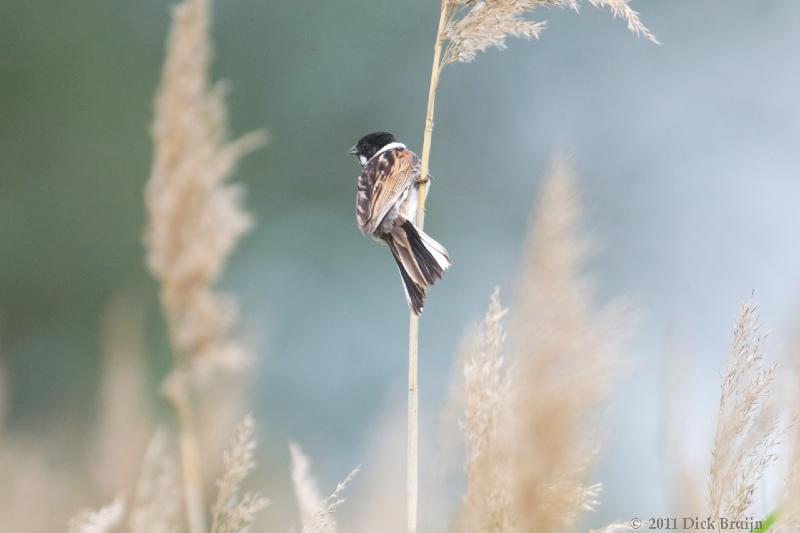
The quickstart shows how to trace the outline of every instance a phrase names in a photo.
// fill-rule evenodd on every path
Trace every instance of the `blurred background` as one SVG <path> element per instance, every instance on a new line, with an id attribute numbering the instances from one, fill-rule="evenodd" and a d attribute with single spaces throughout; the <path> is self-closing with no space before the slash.
<path id="1" fill-rule="evenodd" d="M 432 292 L 423 319 L 420 375 L 424 441 L 434 450 L 458 341 L 482 316 L 494 285 L 511 293 L 537 186 L 556 152 L 568 153 L 584 193 L 588 227 L 600 246 L 591 263 L 599 302 L 623 295 L 633 302 L 639 318 L 624 376 L 610 406 L 611 428 L 595 475 L 606 485 L 596 522 L 668 513 L 674 504 L 670 483 L 675 474 L 664 463 L 665 396 L 681 396 L 680 430 L 688 470 L 704 478 L 718 388 L 740 302 L 756 290 L 764 323 L 775 332 L 767 346 L 773 356 L 782 356 L 796 330 L 800 249 L 798 202 L 800 196 L 799 5 L 794 1 L 748 2 L 675 0 L 634 3 L 663 46 L 635 38 L 605 10 L 541 11 L 549 26 L 539 42 L 510 41 L 507 52 L 490 51 L 473 64 L 448 67 L 439 89 L 426 230 L 447 246 L 456 265 Z M 249 389 L 264 451 L 262 470 L 286 482 L 287 439 L 297 440 L 315 461 L 314 468 L 325 491 L 359 463 L 365 468 L 342 512 L 342 523 L 359 524 L 358 508 L 377 495 L 368 490 L 370 475 L 404 475 L 407 311 L 396 270 L 387 252 L 359 234 L 353 215 L 357 162 L 343 152 L 367 131 L 389 130 L 415 150 L 420 148 L 438 2 L 224 0 L 215 3 L 215 76 L 232 82 L 228 100 L 234 134 L 267 127 L 273 138 L 268 147 L 246 158 L 237 174 L 258 223 L 235 252 L 222 284 L 240 302 L 240 334 L 258 353 Z M 0 5 L 0 362 L 5 377 L 5 430 L 39 444 L 48 469 L 74 469 L 97 424 L 104 362 L 108 360 L 109 309 L 122 299 L 133 309 L 148 387 L 154 394 L 170 362 L 155 286 L 144 267 L 142 191 L 150 170 L 152 103 L 161 68 L 171 1 L 91 0 L 69 3 L 4 0 Z M 427 464 L 439 460 L 430 452 L 423 459 L 422 485 L 433 484 Z M 422 498 L 421 517 L 435 515 Z M 263 489 L 276 503 L 292 503 Z"/>

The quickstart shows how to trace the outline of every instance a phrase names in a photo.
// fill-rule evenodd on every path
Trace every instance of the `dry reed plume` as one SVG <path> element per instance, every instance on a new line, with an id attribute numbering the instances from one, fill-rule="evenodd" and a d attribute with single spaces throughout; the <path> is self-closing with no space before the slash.
<path id="1" fill-rule="evenodd" d="M 165 392 L 176 408 L 181 429 L 180 444 L 185 504 L 191 533 L 206 532 L 202 471 L 193 400 L 188 385 L 203 383 L 216 368 L 242 365 L 244 349 L 228 335 L 235 316 L 233 301 L 213 288 L 238 240 L 251 224 L 250 216 L 242 209 L 242 189 L 227 182 L 240 158 L 263 143 L 265 139 L 263 132 L 250 133 L 234 141 L 227 141 L 227 119 L 223 84 L 209 84 L 211 49 L 209 36 L 211 16 L 209 0 L 185 0 L 175 8 L 156 105 L 156 115 L 153 127 L 154 157 L 152 172 L 145 194 L 148 222 L 145 238 L 150 271 L 161 284 L 160 297 L 168 327 L 175 368 L 165 383 Z"/>
<path id="2" fill-rule="evenodd" d="M 227 141 L 227 119 L 223 84 L 210 85 L 208 80 L 211 57 L 209 0 L 185 0 L 174 9 L 174 20 L 168 42 L 162 78 L 156 101 L 156 115 L 153 127 L 154 157 L 152 172 L 145 194 L 148 222 L 145 238 L 149 268 L 161 285 L 161 299 L 170 332 L 178 375 L 202 380 L 211 368 L 240 364 L 245 350 L 228 335 L 235 316 L 233 301 L 213 288 L 239 238 L 251 227 L 251 217 L 242 208 L 243 189 L 226 182 L 242 157 L 265 142 L 264 132 L 253 132 L 234 141 Z"/>
<path id="3" fill-rule="evenodd" d="M 167 437 L 163 431 L 158 431 L 151 440 L 141 466 L 140 475 L 133 494 L 128 522 L 130 533 L 178 533 L 182 530 L 180 517 L 181 503 L 177 465 L 172 456 Z"/>
<path id="4" fill-rule="evenodd" d="M 591 507 L 598 487 L 586 485 L 587 470 L 596 452 L 598 427 L 594 417 L 597 407 L 603 404 L 609 391 L 611 378 L 619 363 L 618 354 L 624 330 L 619 309 L 613 306 L 600 311 L 593 310 L 591 286 L 583 273 L 590 242 L 578 232 L 581 221 L 581 209 L 572 174 L 562 161 L 557 161 L 542 187 L 512 313 L 509 342 L 512 353 L 519 353 L 519 380 L 515 401 L 519 449 L 514 451 L 518 463 L 514 482 L 515 508 L 520 515 L 537 518 L 536 522 L 521 525 L 524 531 L 544 530 L 555 531 L 570 527 L 581 508 Z"/>
<path id="5" fill-rule="evenodd" d="M 122 498 L 117 498 L 110 504 L 96 511 L 87 510 L 80 513 L 73 518 L 70 522 L 68 530 L 69 533 L 111 533 L 122 523 L 125 512 L 125 508 Z"/>
<path id="6" fill-rule="evenodd" d="M 572 530 L 581 511 L 594 509 L 602 485 L 587 483 L 588 470 L 597 449 L 597 410 L 609 391 L 609 380 L 617 363 L 620 333 L 618 314 L 609 309 L 601 312 L 592 311 L 590 286 L 582 275 L 588 243 L 579 235 L 580 209 L 572 177 L 562 162 L 554 166 L 542 188 L 518 290 L 510 315 L 509 349 L 504 348 L 503 310 L 497 290 L 492 296 L 478 341 L 468 345 L 463 361 L 465 408 L 463 427 L 467 456 L 466 473 L 467 487 L 460 514 L 459 531 L 499 533 Z"/>
<path id="7" fill-rule="evenodd" d="M 125 522 L 130 533 L 178 533 L 184 530 L 184 521 L 180 520 L 181 500 L 176 466 L 171 456 L 170 447 L 163 432 L 158 432 L 151 441 L 144 458 L 138 481 L 129 502 L 120 495 L 111 504 L 96 511 L 83 511 L 70 520 L 69 533 L 116 533 Z M 255 450 L 254 425 L 252 418 L 248 415 L 237 427 L 229 448 L 223 456 L 223 476 L 219 482 L 217 498 L 212 510 L 211 533 L 243 533 L 249 531 L 254 522 L 256 514 L 269 503 L 257 493 L 248 492 L 241 496 L 241 485 L 255 467 L 253 455 Z"/>
<path id="8" fill-rule="evenodd" d="M 544 27 L 544 23 L 529 20 L 525 17 L 538 8 L 550 6 L 565 7 L 577 10 L 579 6 L 578 0 L 441 0 L 438 25 L 434 45 L 422 148 L 420 175 L 428 177 L 431 150 L 437 88 L 444 67 L 455 62 L 466 62 L 474 60 L 478 53 L 490 47 L 504 48 L 508 36 L 536 38 Z M 411 312 L 409 321 L 408 426 L 407 467 L 407 528 L 410 533 L 416 533 L 418 486 L 418 385 L 417 374 L 419 347 L 419 317 Z M 625 19 L 631 31 L 657 43 L 654 36 L 641 22 L 637 13 L 628 4 L 628 0 L 587 0 L 592 6 L 609 8 L 614 16 Z M 419 186 L 419 197 L 415 225 L 422 231 L 424 225 L 427 184 Z"/>
<path id="9" fill-rule="evenodd" d="M 323 498 L 311 473 L 311 463 L 297 443 L 290 443 L 290 452 L 292 463 L 291 475 L 301 519 L 302 533 L 337 533 L 337 526 L 334 515 L 338 507 L 345 501 L 342 495 L 344 491 L 357 474 L 360 468 L 355 468 L 335 489 L 327 498 Z"/>
<path id="10" fill-rule="evenodd" d="M 179 484 L 164 434 L 155 435 L 145 456 L 128 513 L 122 499 L 99 511 L 82 513 L 73 519 L 71 529 L 77 533 L 111 530 L 121 524 L 125 516 L 131 533 L 173 533 L 188 528 L 191 533 L 239 533 L 251 530 L 257 514 L 268 502 L 253 491 L 242 494 L 242 484 L 255 465 L 254 420 L 248 415 L 237 428 L 224 457 L 216 500 L 211 510 L 211 530 L 206 530 L 206 510 L 203 503 L 203 481 L 195 409 L 218 384 L 228 385 L 217 369 L 238 369 L 246 358 L 244 349 L 228 335 L 235 316 L 232 300 L 212 288 L 241 235 L 250 227 L 250 216 L 241 208 L 241 189 L 226 182 L 239 159 L 264 141 L 263 133 L 251 134 L 231 143 L 226 140 L 226 115 L 221 84 L 213 88 L 208 86 L 210 6 L 208 0 L 185 0 L 175 9 L 162 80 L 156 103 L 156 118 L 153 130 L 155 153 L 153 171 L 144 196 L 149 216 L 145 240 L 150 270 L 161 284 L 161 300 L 172 345 L 173 371 L 164 384 L 165 395 L 174 403 L 178 416 L 182 479 Z M 355 470 L 308 519 L 303 531 L 334 531 L 333 512 L 344 501 L 339 497 L 355 474 Z M 234 393 L 234 402 L 210 398 L 210 420 L 227 419 L 241 397 Z M 125 404 L 127 388 L 121 386 L 121 391 L 109 390 L 111 406 Z M 204 426 L 212 432 L 203 444 L 215 441 L 223 429 L 212 423 Z M 185 521 L 177 518 L 182 506 L 186 512 Z M 201 385 L 204 395 L 195 396 Z M 177 492 L 183 488 L 182 502 Z"/>
<path id="11" fill-rule="evenodd" d="M 292 467 L 291 476 L 300 515 L 301 523 L 304 530 L 310 528 L 315 516 L 325 508 L 325 502 L 311 474 L 311 462 L 296 443 L 291 442 L 289 446 Z M 318 530 L 327 533 L 335 532 L 335 524 L 326 524 L 318 528 Z"/>
<path id="12" fill-rule="evenodd" d="M 510 453 L 511 445 L 508 424 L 511 405 L 511 378 L 503 363 L 503 347 L 505 336 L 502 320 L 507 311 L 500 304 L 499 289 L 494 290 L 479 336 L 466 343 L 463 355 L 464 404 L 463 429 L 466 452 L 465 475 L 468 483 L 463 501 L 459 529 L 466 532 L 479 531 L 490 533 L 508 531 L 511 520 Z"/>
<path id="13" fill-rule="evenodd" d="M 242 483 L 255 467 L 254 454 L 256 444 L 254 436 L 254 420 L 248 415 L 237 427 L 229 448 L 225 453 L 223 459 L 223 475 L 218 484 L 219 488 L 216 500 L 212 512 L 211 533 L 238 533 L 248 531 L 255 519 L 255 515 L 269 503 L 256 493 L 250 492 L 240 495 Z"/>
<path id="14" fill-rule="evenodd" d="M 580 6 L 579 0 L 448 0 L 447 11 L 449 15 L 444 32 L 444 38 L 447 44 L 441 63 L 442 67 L 453 62 L 469 62 L 474 60 L 478 54 L 492 47 L 502 49 L 506 48 L 506 38 L 511 37 L 537 39 L 547 23 L 530 19 L 526 17 L 539 8 L 552 7 L 568 8 L 577 12 Z M 642 36 L 657 44 L 655 37 L 641 21 L 638 13 L 629 6 L 629 0 L 587 0 L 588 3 L 597 8 L 608 8 L 615 18 L 620 18 L 626 21 L 629 31 Z"/>
<path id="15" fill-rule="evenodd" d="M 756 305 L 749 303 L 743 305 L 740 316 L 734 328 L 734 338 L 729 362 L 722 379 L 720 402 L 712 453 L 709 481 L 709 516 L 739 521 L 744 519 L 751 506 L 756 485 L 766 469 L 776 458 L 774 451 L 780 441 L 782 435 L 776 415 L 767 403 L 770 396 L 776 365 L 764 365 L 764 347 L 765 335 L 761 333 Z"/>

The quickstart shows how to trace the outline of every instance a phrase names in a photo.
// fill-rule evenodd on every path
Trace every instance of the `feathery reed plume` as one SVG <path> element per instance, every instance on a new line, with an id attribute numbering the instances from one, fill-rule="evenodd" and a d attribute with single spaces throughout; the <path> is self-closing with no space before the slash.
<path id="1" fill-rule="evenodd" d="M 265 142 L 264 132 L 250 133 L 234 141 L 227 141 L 227 119 L 223 85 L 210 86 L 208 78 L 211 57 L 209 0 L 185 0 L 174 9 L 174 20 L 167 46 L 167 55 L 156 101 L 156 116 L 153 128 L 155 154 L 151 176 L 145 194 L 149 222 L 145 236 L 149 268 L 161 284 L 161 299 L 173 344 L 178 371 L 197 371 L 196 379 L 204 377 L 202 370 L 239 363 L 243 355 L 241 346 L 229 338 L 228 332 L 234 319 L 233 301 L 213 288 L 238 240 L 252 226 L 251 217 L 242 208 L 243 189 L 226 182 L 242 157 Z"/>
<path id="2" fill-rule="evenodd" d="M 310 461 L 296 442 L 290 442 L 289 447 L 292 467 L 291 474 L 294 490 L 300 514 L 303 529 L 307 529 L 310 525 L 313 517 L 325 507 L 325 503 L 313 478 L 310 471 Z M 336 530 L 334 524 L 322 529 L 326 533 L 331 533 Z"/>
<path id="3" fill-rule="evenodd" d="M 516 365 L 513 406 L 515 442 L 512 488 L 514 499 L 512 503 L 517 521 L 515 531 L 562 531 L 572 526 L 581 511 L 595 507 L 599 485 L 586 486 L 587 471 L 597 451 L 595 414 L 607 397 L 610 381 L 619 364 L 618 356 L 624 331 L 620 310 L 612 306 L 600 311 L 593 310 L 591 286 L 583 273 L 590 242 L 579 233 L 582 211 L 572 174 L 563 161 L 556 161 L 542 186 L 518 288 L 510 317 L 509 342 Z"/>
<path id="4" fill-rule="evenodd" d="M 147 448 L 134 494 L 128 521 L 130 533 L 177 533 L 181 530 L 179 517 L 180 513 L 180 492 L 178 484 L 177 467 L 170 453 L 165 432 L 159 431 L 152 438 Z"/>
<path id="5" fill-rule="evenodd" d="M 740 316 L 734 328 L 734 339 L 727 368 L 722 380 L 719 410 L 713 446 L 709 480 L 709 517 L 724 517 L 730 520 L 742 520 L 751 505 L 756 484 L 766 469 L 777 457 L 772 451 L 779 444 L 782 434 L 779 430 L 777 418 L 766 403 L 770 396 L 776 365 L 764 365 L 764 342 L 766 337 L 760 330 L 757 307 L 753 302 L 742 305 Z"/>
<path id="6" fill-rule="evenodd" d="M 217 498 L 213 508 L 213 513 L 211 533 L 245 533 L 255 520 L 255 515 L 261 510 L 268 505 L 268 501 L 256 493 L 247 492 L 240 497 L 241 484 L 256 466 L 253 457 L 256 444 L 254 434 L 254 422 L 252 416 L 247 415 L 236 429 L 235 435 L 223 457 L 223 475 L 219 483 Z"/>
<path id="7" fill-rule="evenodd" d="M 509 374 L 503 367 L 503 344 L 506 339 L 502 321 L 507 311 L 501 307 L 498 287 L 491 295 L 489 308 L 485 316 L 480 333 L 473 341 L 468 343 L 463 355 L 464 405 L 463 431 L 465 440 L 466 456 L 465 470 L 467 486 L 459 519 L 459 531 L 479 533 L 490 533 L 508 531 L 511 517 L 509 511 L 511 499 L 508 462 L 511 445 L 507 419 L 509 415 L 511 386 Z"/>
<path id="8" fill-rule="evenodd" d="M 110 504 L 96 511 L 85 510 L 80 513 L 70 520 L 68 531 L 70 533 L 110 533 L 121 524 L 125 511 L 125 507 L 122 498 L 119 497 Z"/>
<path id="9" fill-rule="evenodd" d="M 99 403 L 100 415 L 94 453 L 90 465 L 95 482 L 104 494 L 113 493 L 121 487 L 131 486 L 135 481 L 153 424 L 150 405 L 148 401 L 147 372 L 142 341 L 144 337 L 144 308 L 141 301 L 126 293 L 114 295 L 106 308 L 103 319 L 103 364 Z"/>
<path id="10" fill-rule="evenodd" d="M 442 66 L 456 62 L 469 62 L 475 60 L 476 56 L 491 47 L 505 49 L 507 37 L 538 39 L 541 32 L 545 27 L 545 22 L 531 20 L 525 17 L 539 8 L 548 7 L 570 8 L 578 12 L 579 0 L 449 0 L 449 16 L 444 35 L 447 45 L 441 61 Z M 586 0 L 595 7 L 606 7 L 611 10 L 614 17 L 624 19 L 630 31 L 657 44 L 654 36 L 641 21 L 638 13 L 628 5 L 629 0 Z"/>
<path id="11" fill-rule="evenodd" d="M 492 296 L 481 333 L 464 356 L 465 408 L 464 430 L 467 453 L 467 489 L 460 513 L 458 531 L 504 533 L 570 531 L 581 512 L 595 510 L 602 484 L 586 485 L 587 470 L 597 451 L 595 413 L 606 397 L 610 379 L 616 367 L 620 336 L 619 313 L 609 309 L 599 313 L 592 310 L 590 285 L 582 275 L 588 244 L 577 232 L 581 213 L 572 177 L 563 163 L 556 163 L 543 184 L 515 302 L 509 315 L 509 348 L 505 357 L 503 318 L 506 312 L 500 305 L 497 290 Z"/>
<path id="12" fill-rule="evenodd" d="M 262 144 L 266 138 L 262 132 L 251 133 L 233 141 L 227 140 L 227 119 L 223 84 L 209 85 L 209 72 L 212 52 L 209 37 L 211 21 L 210 0 L 183 0 L 174 10 L 161 81 L 156 100 L 156 114 L 152 132 L 154 143 L 154 162 L 145 193 L 148 221 L 144 238 L 148 254 L 148 267 L 160 284 L 160 297 L 171 340 L 174 368 L 163 389 L 177 410 L 180 428 L 180 444 L 185 503 L 190 533 L 206 532 L 201 465 L 189 382 L 202 382 L 217 368 L 241 365 L 245 350 L 228 336 L 235 314 L 232 300 L 213 288 L 238 240 L 251 226 L 251 218 L 242 208 L 242 188 L 226 183 L 240 158 Z"/>
<path id="13" fill-rule="evenodd" d="M 337 529 L 334 514 L 338 507 L 346 501 L 341 495 L 357 474 L 360 467 L 355 468 L 336 488 L 326 499 L 322 497 L 312 476 L 310 470 L 311 463 L 298 444 L 293 442 L 289 445 L 292 464 L 291 475 L 301 517 L 302 533 L 336 533 Z"/>
<path id="14" fill-rule="evenodd" d="M 529 21 L 524 17 L 539 7 L 552 6 L 567 7 L 577 11 L 580 0 L 441 0 L 438 25 L 434 45 L 422 147 L 420 175 L 428 177 L 432 140 L 436 94 L 442 71 L 449 63 L 473 61 L 478 53 L 492 46 L 503 49 L 507 36 L 536 38 L 544 27 L 543 22 Z M 410 533 L 416 533 L 418 486 L 418 390 L 417 375 L 419 344 L 419 317 L 412 312 L 409 321 L 408 417 L 407 474 L 407 528 Z M 641 22 L 637 13 L 628 4 L 628 0 L 588 0 L 594 7 L 608 7 L 614 16 L 625 19 L 631 31 L 657 43 L 654 36 Z M 416 226 L 422 231 L 424 225 L 427 184 L 423 183 L 419 188 L 419 197 L 416 216 Z"/>

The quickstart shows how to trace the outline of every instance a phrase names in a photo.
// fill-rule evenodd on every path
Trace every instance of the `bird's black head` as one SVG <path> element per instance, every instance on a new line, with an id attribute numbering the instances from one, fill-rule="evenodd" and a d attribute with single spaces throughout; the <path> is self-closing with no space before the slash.
<path id="1" fill-rule="evenodd" d="M 367 161 L 375 155 L 380 149 L 393 142 L 397 142 L 395 138 L 391 133 L 385 132 L 375 132 L 366 135 L 359 140 L 354 146 L 349 149 L 347 153 L 358 157 L 362 165 L 366 165 Z"/>

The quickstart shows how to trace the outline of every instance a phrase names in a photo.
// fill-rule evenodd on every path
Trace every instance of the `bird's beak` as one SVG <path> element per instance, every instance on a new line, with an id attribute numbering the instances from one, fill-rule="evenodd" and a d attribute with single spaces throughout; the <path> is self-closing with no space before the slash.
<path id="1" fill-rule="evenodd" d="M 349 155 L 358 155 L 358 152 L 357 145 L 353 145 L 346 153 Z"/>

